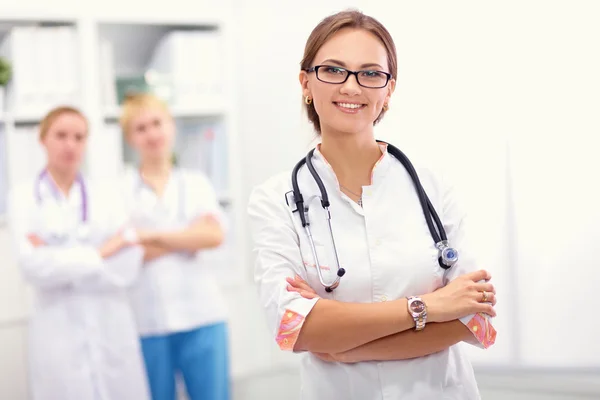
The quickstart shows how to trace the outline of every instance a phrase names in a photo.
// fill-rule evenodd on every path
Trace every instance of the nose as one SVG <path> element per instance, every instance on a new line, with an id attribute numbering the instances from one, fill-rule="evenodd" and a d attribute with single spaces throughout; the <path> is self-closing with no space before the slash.
<path id="1" fill-rule="evenodd" d="M 359 84 L 358 83 L 358 77 L 354 74 L 350 74 L 345 82 L 341 85 L 340 92 L 342 94 L 353 96 L 351 95 L 359 95 L 361 92 L 361 88 Z"/>
<path id="2" fill-rule="evenodd" d="M 155 140 L 161 137 L 162 135 L 162 131 L 160 127 L 153 126 L 148 129 L 148 136 L 151 140 Z"/>

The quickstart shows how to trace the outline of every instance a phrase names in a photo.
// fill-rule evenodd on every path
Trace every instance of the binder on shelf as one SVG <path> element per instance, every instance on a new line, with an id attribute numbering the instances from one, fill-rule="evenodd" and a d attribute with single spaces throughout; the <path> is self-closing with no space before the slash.
<path id="1" fill-rule="evenodd" d="M 9 30 L 0 44 L 0 55 L 8 59 L 12 65 L 12 78 L 7 87 L 6 108 L 13 115 L 42 116 L 52 107 L 62 104 L 79 104 L 78 56 L 75 28 L 68 26 L 43 27 L 37 26 L 16 26 Z"/>
<path id="2" fill-rule="evenodd" d="M 206 174 L 211 181 L 219 197 L 224 198 L 228 192 L 228 177 L 229 169 L 228 165 L 227 138 L 223 123 L 218 120 L 213 121 L 207 120 L 184 120 L 176 122 L 177 132 L 175 148 L 177 159 L 179 164 L 184 167 L 201 171 Z"/>
<path id="3" fill-rule="evenodd" d="M 165 85 L 170 85 L 169 102 L 172 106 L 184 106 L 190 104 L 217 102 L 223 97 L 223 91 L 225 80 L 229 78 L 224 74 L 224 58 L 222 52 L 223 45 L 221 33 L 216 30 L 175 30 L 165 34 L 156 46 L 146 69 L 149 75 L 160 81 L 161 89 L 166 92 Z"/>

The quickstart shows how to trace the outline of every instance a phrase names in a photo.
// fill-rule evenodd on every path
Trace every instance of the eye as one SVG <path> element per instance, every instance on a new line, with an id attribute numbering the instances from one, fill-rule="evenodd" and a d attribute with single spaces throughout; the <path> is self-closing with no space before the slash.
<path id="1" fill-rule="evenodd" d="M 344 68 L 338 67 L 328 66 L 323 68 L 325 73 L 332 74 L 337 74 L 342 75 L 346 72 Z"/>
<path id="2" fill-rule="evenodd" d="M 366 78 L 374 78 L 383 76 L 384 75 L 380 73 L 377 71 L 371 70 L 361 71 L 362 76 L 363 76 Z"/>

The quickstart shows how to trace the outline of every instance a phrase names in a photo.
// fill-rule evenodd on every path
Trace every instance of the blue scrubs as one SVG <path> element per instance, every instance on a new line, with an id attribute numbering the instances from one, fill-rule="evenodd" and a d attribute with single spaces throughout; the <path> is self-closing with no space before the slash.
<path id="1" fill-rule="evenodd" d="M 186 388 L 187 394 L 190 400 L 230 400 L 228 335 L 226 322 L 205 326 L 192 330 L 165 335 L 142 337 L 141 342 L 151 391 L 153 400 L 176 400 L 176 374 L 181 372 Z"/>

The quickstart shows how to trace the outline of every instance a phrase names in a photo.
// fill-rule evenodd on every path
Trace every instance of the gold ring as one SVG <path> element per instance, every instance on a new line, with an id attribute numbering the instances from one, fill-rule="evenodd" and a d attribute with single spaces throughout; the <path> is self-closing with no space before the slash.
<path id="1" fill-rule="evenodd" d="M 488 298 L 487 293 L 484 291 L 482 291 L 483 297 L 482 302 L 487 302 Z"/>

